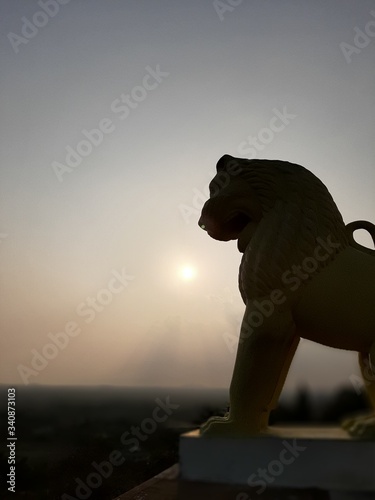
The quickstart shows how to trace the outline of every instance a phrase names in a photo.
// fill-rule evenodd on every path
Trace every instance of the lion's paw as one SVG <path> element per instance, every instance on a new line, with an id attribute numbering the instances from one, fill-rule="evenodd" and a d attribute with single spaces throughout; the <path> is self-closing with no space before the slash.
<path id="1" fill-rule="evenodd" d="M 228 417 L 213 417 L 208 420 L 201 426 L 200 430 L 200 434 L 204 436 L 213 437 L 239 437 L 259 435 L 261 433 L 253 426 L 248 425 L 244 426 L 237 425 L 239 424 Z"/>
<path id="2" fill-rule="evenodd" d="M 228 424 L 229 422 L 229 418 L 228 416 L 220 417 L 216 416 L 210 418 L 200 426 L 200 434 L 203 434 L 208 435 L 209 433 L 208 431 L 210 428 L 215 429 L 216 424 Z M 210 435 L 213 432 L 211 431 Z"/>
<path id="3" fill-rule="evenodd" d="M 353 437 L 369 440 L 375 440 L 375 414 L 370 414 L 347 419 L 342 422 L 342 427 Z"/>

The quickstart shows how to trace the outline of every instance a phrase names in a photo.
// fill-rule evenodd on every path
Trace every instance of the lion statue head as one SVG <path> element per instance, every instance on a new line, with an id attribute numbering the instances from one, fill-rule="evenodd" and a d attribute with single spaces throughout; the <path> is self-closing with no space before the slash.
<path id="1" fill-rule="evenodd" d="M 284 161 L 257 159 L 250 160 L 224 155 L 217 163 L 217 174 L 209 184 L 210 198 L 203 206 L 199 224 L 212 238 L 223 241 L 236 240 L 239 251 L 243 254 L 240 271 L 240 291 L 245 302 L 247 297 L 266 296 L 273 288 L 283 288 L 282 276 L 288 269 L 299 264 L 308 255 L 313 256 L 319 241 L 330 239 L 335 242 L 334 250 L 324 262 L 320 262 L 315 274 L 330 262 L 351 243 L 350 237 L 338 208 L 325 185 L 312 173 L 300 165 Z"/>

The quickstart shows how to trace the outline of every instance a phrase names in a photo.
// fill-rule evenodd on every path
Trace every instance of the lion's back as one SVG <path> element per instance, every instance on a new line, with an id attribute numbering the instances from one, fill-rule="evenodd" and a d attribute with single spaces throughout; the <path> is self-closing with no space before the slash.
<path id="1" fill-rule="evenodd" d="M 301 336 L 317 342 L 335 347 L 359 351 L 366 351 L 375 340 L 375 256 L 360 251 L 349 246 L 340 253 L 332 263 L 311 280 L 308 285 L 302 288 L 299 300 L 294 309 L 293 314 L 298 328 L 301 332 Z"/>

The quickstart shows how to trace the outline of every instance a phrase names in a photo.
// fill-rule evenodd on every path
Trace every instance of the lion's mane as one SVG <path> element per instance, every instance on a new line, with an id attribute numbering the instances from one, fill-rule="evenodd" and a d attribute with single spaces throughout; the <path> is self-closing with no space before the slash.
<path id="1" fill-rule="evenodd" d="M 262 206 L 263 216 L 250 243 L 246 249 L 242 259 L 240 270 L 240 288 L 243 298 L 266 296 L 273 290 L 286 288 L 282 276 L 294 266 L 301 265 L 306 257 L 314 258 L 314 252 L 320 241 L 329 239 L 339 245 L 324 262 L 317 262 L 318 267 L 315 274 L 325 267 L 336 258 L 337 254 L 346 248 L 350 243 L 343 219 L 331 195 L 325 185 L 313 174 L 302 166 L 284 161 L 262 160 L 250 160 L 243 165 L 239 177 L 251 186 Z"/>

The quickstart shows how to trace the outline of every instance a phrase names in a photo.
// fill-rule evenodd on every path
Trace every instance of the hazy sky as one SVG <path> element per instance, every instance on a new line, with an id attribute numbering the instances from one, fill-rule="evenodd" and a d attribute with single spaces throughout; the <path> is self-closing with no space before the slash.
<path id="1" fill-rule="evenodd" d="M 371 0 L 251 0 L 240 2 L 189 1 L 103 0 L 52 2 L 24 0 L 1 0 L 1 201 L 0 234 L 1 272 L 1 382 L 14 384 L 26 382 L 44 384 L 195 385 L 224 387 L 229 384 L 236 350 L 227 342 L 237 334 L 244 307 L 238 292 L 237 280 L 240 257 L 235 244 L 213 241 L 197 227 L 197 219 L 216 162 L 225 152 L 237 156 L 283 159 L 305 165 L 327 184 L 347 222 L 363 218 L 375 222 L 375 140 L 375 6 Z M 317 387 L 346 383 L 356 371 L 355 354 L 328 349 L 303 341 L 288 379 L 288 387 L 304 382 Z M 262 131 L 277 113 L 287 113 L 286 124 L 267 144 L 262 140 Z M 185 281 L 179 272 L 187 264 L 197 272 L 193 279 Z M 248 137 L 258 139 L 258 150 L 251 149 Z"/>

